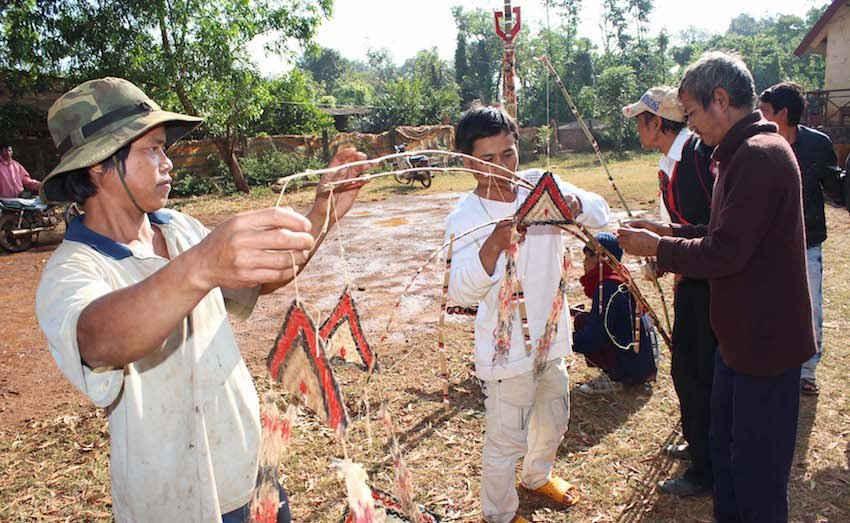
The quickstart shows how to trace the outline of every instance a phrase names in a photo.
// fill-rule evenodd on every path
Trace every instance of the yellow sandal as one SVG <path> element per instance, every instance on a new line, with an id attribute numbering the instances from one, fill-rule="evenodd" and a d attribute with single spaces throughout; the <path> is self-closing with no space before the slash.
<path id="1" fill-rule="evenodd" d="M 548 482 L 542 486 L 532 491 L 549 499 L 565 507 L 571 507 L 578 503 L 580 499 L 580 493 L 577 487 L 565 480 L 556 476 L 552 476 Z"/>

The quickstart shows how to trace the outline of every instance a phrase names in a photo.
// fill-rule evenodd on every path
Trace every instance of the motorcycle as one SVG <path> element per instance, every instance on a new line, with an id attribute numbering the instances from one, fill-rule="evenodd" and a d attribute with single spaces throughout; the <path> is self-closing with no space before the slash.
<path id="1" fill-rule="evenodd" d="M 425 189 L 431 186 L 432 178 L 430 171 L 424 170 L 418 170 L 399 174 L 397 173 L 393 175 L 397 183 L 411 184 L 415 181 L 420 182 Z M 425 168 L 430 167 L 430 161 L 428 157 L 424 155 L 417 155 L 413 156 L 407 156 L 398 158 L 396 167 L 400 170 L 404 170 L 416 168 Z M 405 152 L 405 144 L 394 146 L 395 152 L 400 153 Z"/>
<path id="2" fill-rule="evenodd" d="M 28 250 L 37 240 L 40 233 L 55 229 L 59 224 L 64 222 L 66 226 L 76 216 L 81 214 L 75 203 L 66 206 L 50 205 L 44 203 L 38 198 L 0 198 L 0 247 L 9 252 L 14 253 Z"/>

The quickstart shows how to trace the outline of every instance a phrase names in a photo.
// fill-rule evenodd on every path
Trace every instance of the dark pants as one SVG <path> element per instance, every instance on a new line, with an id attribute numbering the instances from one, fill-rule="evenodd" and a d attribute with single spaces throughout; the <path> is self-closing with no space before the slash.
<path id="1" fill-rule="evenodd" d="M 235 510 L 222 515 L 222 523 L 247 523 L 251 522 L 251 513 L 250 515 L 251 501 L 249 503 Z M 291 515 L 286 492 L 282 486 L 278 485 L 280 501 L 280 505 L 278 509 L 277 519 L 277 523 L 291 523 Z"/>
<path id="2" fill-rule="evenodd" d="M 717 522 L 788 522 L 787 486 L 794 452 L 799 408 L 799 393 L 800 367 L 796 367 L 778 376 L 764 377 L 740 374 L 725 365 L 718 353 L 715 363 L 711 419 L 711 446 L 714 475 L 714 511 Z"/>
<path id="3" fill-rule="evenodd" d="M 691 465 L 684 475 L 689 479 L 709 488 L 713 482 L 709 442 L 712 384 L 714 377 L 714 364 L 717 342 L 710 323 L 710 292 L 708 283 L 703 280 L 682 279 L 676 287 L 674 304 L 675 318 L 672 340 L 673 346 L 671 366 L 671 374 L 680 405 L 681 419 L 684 438 L 688 442 Z"/>

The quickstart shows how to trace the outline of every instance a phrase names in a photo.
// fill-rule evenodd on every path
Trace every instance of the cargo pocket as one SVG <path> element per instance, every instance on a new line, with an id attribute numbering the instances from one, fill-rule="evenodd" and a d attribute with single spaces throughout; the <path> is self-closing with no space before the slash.
<path id="1" fill-rule="evenodd" d="M 525 448 L 529 423 L 532 411 L 533 390 L 528 393 L 520 384 L 508 383 L 506 379 L 504 383 L 487 383 L 487 398 L 485 399 L 487 439 L 496 445 L 521 449 Z"/>
<path id="2" fill-rule="evenodd" d="M 551 412 L 551 423 L 557 433 L 561 436 L 567 431 L 570 413 L 569 395 L 564 395 L 550 401 L 549 407 Z"/>

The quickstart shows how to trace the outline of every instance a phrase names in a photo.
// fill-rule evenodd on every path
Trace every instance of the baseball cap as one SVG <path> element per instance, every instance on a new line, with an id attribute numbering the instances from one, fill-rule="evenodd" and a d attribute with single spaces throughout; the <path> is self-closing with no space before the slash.
<path id="1" fill-rule="evenodd" d="M 664 86 L 658 86 L 647 90 L 641 97 L 639 101 L 622 108 L 623 114 L 628 118 L 634 117 L 644 112 L 649 112 L 671 121 L 685 123 L 685 116 L 683 108 L 678 98 L 678 89 L 674 87 Z"/>

